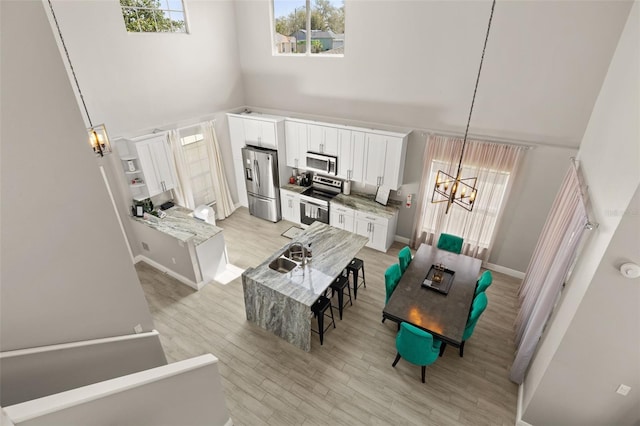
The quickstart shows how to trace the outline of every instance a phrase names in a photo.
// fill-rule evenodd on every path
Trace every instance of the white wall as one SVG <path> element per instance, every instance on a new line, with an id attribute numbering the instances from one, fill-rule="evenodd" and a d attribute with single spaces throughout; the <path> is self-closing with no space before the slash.
<path id="1" fill-rule="evenodd" d="M 238 37 L 246 104 L 256 106 L 422 129 L 464 131 L 491 7 L 491 1 L 346 1 L 345 57 L 341 58 L 319 57 L 275 57 L 271 55 L 269 8 L 269 0 L 237 1 Z M 591 1 L 587 2 L 509 2 L 499 1 L 496 8 L 470 132 L 577 147 L 630 7 L 630 2 Z"/>
<path id="2" fill-rule="evenodd" d="M 0 351 L 5 351 L 130 334 L 139 323 L 144 331 L 152 331 L 153 323 L 140 284 L 132 264 L 95 157 L 87 142 L 87 133 L 49 24 L 43 3 L 38 1 L 1 1 L 1 122 L 1 226 Z M 154 360 L 164 356 L 159 345 L 154 345 L 147 355 Z M 72 372 L 74 359 L 70 357 L 63 362 L 69 376 Z M 3 375 L 11 374 L 2 361 Z M 49 368 L 63 369 L 59 363 Z"/>
<path id="3" fill-rule="evenodd" d="M 594 220 L 601 224 L 593 233 L 574 270 L 557 311 L 533 361 L 524 383 L 524 420 L 534 424 L 564 423 L 593 424 L 624 422 L 631 424 L 640 421 L 640 412 L 633 416 L 621 411 L 640 404 L 637 391 L 622 401 L 614 392 L 620 383 L 638 384 L 638 283 L 623 279 L 616 270 L 624 259 L 640 263 L 638 248 L 638 186 L 640 182 L 640 131 L 638 121 L 640 114 L 640 80 L 640 7 L 636 2 L 630 14 L 596 103 L 578 155 L 592 202 Z"/>
<path id="4" fill-rule="evenodd" d="M 118 1 L 106 0 L 53 0 L 53 5 L 92 120 L 96 123 L 105 123 L 112 136 L 130 135 L 148 129 L 195 118 L 241 105 L 244 99 L 237 55 L 234 6 L 232 1 L 185 1 L 190 34 L 158 33 L 127 33 Z"/>

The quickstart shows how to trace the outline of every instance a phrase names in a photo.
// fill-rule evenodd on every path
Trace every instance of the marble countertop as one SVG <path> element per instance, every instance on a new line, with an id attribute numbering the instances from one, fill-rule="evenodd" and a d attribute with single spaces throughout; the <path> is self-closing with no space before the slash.
<path id="1" fill-rule="evenodd" d="M 282 189 L 293 192 L 298 193 L 298 194 L 304 192 L 307 188 L 308 190 L 309 186 L 302 186 L 295 184 L 291 184 L 287 183 L 283 185 L 282 184 L 281 189 Z"/>
<path id="2" fill-rule="evenodd" d="M 144 215 L 148 217 L 143 218 L 132 216 L 131 218 L 152 228 L 169 235 L 183 242 L 193 241 L 196 247 L 222 231 L 222 229 L 191 216 L 192 210 L 177 206 L 175 206 L 166 210 L 167 216 L 161 219 L 155 216 L 149 215 Z"/>
<path id="3" fill-rule="evenodd" d="M 390 199 L 387 207 L 375 201 L 375 195 L 372 194 L 353 193 L 349 195 L 339 194 L 331 200 L 331 204 L 339 204 L 355 210 L 369 213 L 386 218 L 390 218 L 398 213 L 400 203 Z"/>
<path id="4" fill-rule="evenodd" d="M 243 274 L 246 278 L 250 279 L 308 306 L 312 305 L 318 297 L 344 269 L 348 263 L 368 242 L 368 238 L 315 221 L 311 226 L 294 238 L 291 242 L 299 242 L 306 246 L 311 242 L 312 258 L 305 266 L 300 265 L 286 273 L 277 272 L 269 268 L 269 263 L 281 255 L 289 244 L 282 247 L 257 267 L 246 270 Z"/>

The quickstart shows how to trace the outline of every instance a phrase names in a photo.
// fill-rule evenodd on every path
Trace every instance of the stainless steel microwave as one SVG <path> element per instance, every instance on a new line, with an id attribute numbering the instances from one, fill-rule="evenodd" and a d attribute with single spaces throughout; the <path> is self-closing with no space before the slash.
<path id="1" fill-rule="evenodd" d="M 337 157 L 329 155 L 312 152 L 307 152 L 306 157 L 306 165 L 307 169 L 320 173 L 331 175 L 337 175 L 338 172 L 337 167 Z"/>

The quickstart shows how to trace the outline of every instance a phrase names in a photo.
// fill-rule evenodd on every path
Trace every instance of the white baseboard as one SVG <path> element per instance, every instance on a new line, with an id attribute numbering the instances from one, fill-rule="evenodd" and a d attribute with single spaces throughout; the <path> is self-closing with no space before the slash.
<path id="1" fill-rule="evenodd" d="M 202 282 L 197 283 L 181 275 L 150 259 L 145 256 L 141 255 L 137 255 L 134 259 L 134 264 L 142 261 L 167 274 L 170 276 L 196 290 L 200 290 L 207 282 L 202 281 Z"/>
<path id="2" fill-rule="evenodd" d="M 408 238 L 403 237 L 396 235 L 395 234 L 394 241 L 397 241 L 401 243 L 408 244 L 410 243 L 410 239 Z"/>
<path id="3" fill-rule="evenodd" d="M 523 394 L 524 384 L 520 384 L 518 390 L 517 406 L 516 421 L 516 426 L 533 426 L 523 420 L 522 419 L 522 414 Z"/>
<path id="4" fill-rule="evenodd" d="M 525 273 L 523 272 L 508 268 L 495 264 L 489 263 L 487 263 L 482 266 L 486 268 L 496 272 L 503 273 L 512 277 L 522 279 L 525 277 Z"/>

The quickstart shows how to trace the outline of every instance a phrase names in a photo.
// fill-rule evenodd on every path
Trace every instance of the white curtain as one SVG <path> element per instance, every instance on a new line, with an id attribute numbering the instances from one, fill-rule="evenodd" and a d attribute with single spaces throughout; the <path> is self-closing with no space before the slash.
<path id="1" fill-rule="evenodd" d="M 224 171 L 223 163 L 213 121 L 209 121 L 201 124 L 204 138 L 208 153 L 209 160 L 212 173 L 213 186 L 215 194 L 216 202 L 215 207 L 217 220 L 221 220 L 231 215 L 235 209 L 234 203 L 230 193 L 228 183 Z"/>
<path id="2" fill-rule="evenodd" d="M 187 168 L 182 145 L 180 139 L 179 131 L 174 129 L 174 130 L 169 131 L 169 139 L 172 152 L 174 157 L 174 161 L 176 168 L 178 184 L 174 189 L 174 193 L 177 204 L 192 210 L 195 208 L 193 195 L 191 185 L 190 175 Z"/>
<path id="3" fill-rule="evenodd" d="M 575 260 L 588 221 L 587 214 L 576 167 L 572 165 L 563 182 L 552 207 L 529 264 L 519 291 L 520 309 L 516 321 L 516 356 L 510 372 L 510 379 L 518 384 L 522 383 L 526 371 L 567 276 Z"/>
<path id="4" fill-rule="evenodd" d="M 502 215 L 511 186 L 524 153 L 529 147 L 474 140 L 467 140 L 462 165 L 462 177 L 477 177 L 478 193 L 472 213 L 455 204 L 450 207 L 449 213 L 445 214 L 446 203 L 431 203 L 437 170 L 442 170 L 455 177 L 464 139 L 439 135 L 429 135 L 423 163 L 423 174 L 419 191 L 418 212 L 412 235 L 412 245 L 415 249 L 421 243 L 435 245 L 442 232 L 458 235 L 464 239 L 463 254 L 485 260 L 488 259 L 497 226 Z"/>

